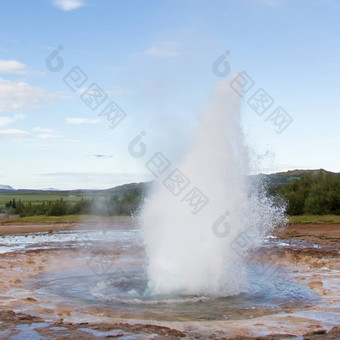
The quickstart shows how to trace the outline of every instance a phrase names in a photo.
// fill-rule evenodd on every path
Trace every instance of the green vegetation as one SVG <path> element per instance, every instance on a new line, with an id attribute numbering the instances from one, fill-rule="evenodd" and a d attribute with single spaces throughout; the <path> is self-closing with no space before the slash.
<path id="1" fill-rule="evenodd" d="M 16 191 L 0 190 L 0 211 L 4 214 L 16 214 L 21 217 L 20 221 L 30 222 L 70 222 L 79 221 L 81 215 L 106 216 L 131 216 L 138 210 L 152 183 L 132 183 L 106 190 L 88 191 L 84 190 L 68 191 L 38 191 L 20 190 Z M 340 223 L 340 174 L 333 173 L 322 170 L 297 170 L 274 174 L 264 176 L 269 182 L 269 194 L 284 198 L 287 203 L 287 212 L 292 223 Z"/>
<path id="2" fill-rule="evenodd" d="M 301 215 L 299 216 L 291 216 L 289 217 L 290 223 L 298 224 L 321 224 L 325 223 L 336 224 L 340 224 L 340 216 L 330 215 Z"/>
<path id="3" fill-rule="evenodd" d="M 266 175 L 265 176 L 273 186 L 278 186 L 287 185 L 293 182 L 298 179 L 305 177 L 315 178 L 321 174 L 330 174 L 335 175 L 335 173 L 329 172 L 322 169 L 318 170 L 293 170 L 285 172 L 282 172 Z"/>
<path id="4" fill-rule="evenodd" d="M 11 200 L 21 201 L 23 203 L 31 202 L 32 204 L 36 204 L 50 201 L 54 201 L 62 199 L 66 201 L 72 202 L 76 202 L 84 198 L 93 198 L 96 194 L 96 192 L 84 192 L 78 191 L 74 192 L 64 191 L 38 191 L 19 190 L 17 191 L 0 191 L 0 207 L 2 207 Z"/>
<path id="5" fill-rule="evenodd" d="M 60 199 L 52 200 L 43 200 L 40 195 L 36 195 L 35 200 L 24 200 L 13 198 L 6 202 L 0 209 L 3 214 L 12 215 L 19 215 L 20 217 L 39 216 L 53 216 L 76 215 L 118 216 L 125 216 L 132 215 L 138 210 L 144 197 L 143 191 L 136 189 L 131 193 L 125 193 L 121 196 L 114 195 L 108 192 L 103 195 L 94 195 L 90 198 L 79 197 L 77 201 L 73 199 L 69 200 L 62 197 Z"/>
<path id="6" fill-rule="evenodd" d="M 288 204 L 287 211 L 288 215 L 302 215 L 306 214 L 317 215 L 340 215 L 340 174 L 334 174 L 321 171 L 315 176 L 310 176 L 308 175 L 295 180 L 291 183 L 286 185 L 276 186 L 270 188 L 270 192 L 273 194 L 278 194 L 287 200 Z"/>
<path id="7" fill-rule="evenodd" d="M 62 199 L 69 202 L 77 202 L 83 199 L 95 199 L 99 197 L 102 199 L 108 199 L 113 196 L 120 198 L 127 194 L 133 195 L 136 190 L 142 193 L 147 192 L 152 182 L 147 182 L 145 183 L 135 183 L 127 184 L 104 190 L 82 190 L 60 191 L 29 190 L 0 190 L 0 209 L 8 202 L 14 199 L 23 203 L 31 202 L 33 204 L 37 204 L 49 201 L 54 201 Z"/>
<path id="8" fill-rule="evenodd" d="M 40 223 L 47 223 L 45 224 L 54 223 L 78 223 L 83 221 L 90 222 L 120 222 L 127 222 L 131 220 L 131 216 L 105 216 L 83 215 L 67 215 L 63 216 L 34 216 L 15 218 L 10 218 L 1 220 L 1 224 L 25 223 L 33 223 L 31 224 Z"/>

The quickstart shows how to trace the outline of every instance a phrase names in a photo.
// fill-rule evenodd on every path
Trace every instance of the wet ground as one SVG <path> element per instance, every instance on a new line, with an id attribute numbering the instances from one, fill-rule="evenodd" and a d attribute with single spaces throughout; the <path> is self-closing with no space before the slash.
<path id="1" fill-rule="evenodd" d="M 340 325 L 340 285 L 339 238 L 311 235 L 307 238 L 288 232 L 277 237 L 268 237 L 263 247 L 250 256 L 247 265 L 250 281 L 247 291 L 234 297 L 216 298 L 204 296 L 152 296 L 148 295 L 144 265 L 144 256 L 138 229 L 131 224 L 115 224 L 113 229 L 103 231 L 77 230 L 17 234 L 0 237 L 0 268 L 1 272 L 0 287 L 0 336 L 4 339 L 93 339 L 101 338 L 144 339 L 178 338 L 219 339 L 246 336 L 250 337 L 276 335 L 276 339 L 297 338 L 340 338 L 338 331 L 335 327 Z"/>

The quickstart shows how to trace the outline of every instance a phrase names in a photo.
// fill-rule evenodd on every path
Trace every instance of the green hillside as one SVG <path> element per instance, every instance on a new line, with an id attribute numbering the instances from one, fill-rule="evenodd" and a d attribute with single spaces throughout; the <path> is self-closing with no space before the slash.
<path id="1" fill-rule="evenodd" d="M 321 174 L 335 174 L 337 173 L 330 172 L 323 169 L 318 169 L 320 170 L 293 170 L 285 172 L 281 172 L 267 175 L 264 176 L 269 180 L 269 184 L 274 186 L 285 185 L 289 184 L 298 179 L 309 176 L 313 178 L 314 178 Z"/>

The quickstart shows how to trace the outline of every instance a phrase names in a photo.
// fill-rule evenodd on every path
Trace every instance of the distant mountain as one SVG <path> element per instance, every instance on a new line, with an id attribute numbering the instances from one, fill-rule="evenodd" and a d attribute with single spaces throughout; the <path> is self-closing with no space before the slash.
<path id="1" fill-rule="evenodd" d="M 0 190 L 12 190 L 10 191 L 15 190 L 14 188 L 8 185 L 0 185 Z"/>
<path id="2" fill-rule="evenodd" d="M 337 175 L 337 173 L 330 172 L 323 169 L 318 169 L 320 170 L 293 170 L 285 172 L 281 172 L 272 174 L 263 175 L 261 176 L 265 176 L 269 181 L 269 184 L 276 186 L 282 185 L 286 185 L 292 182 L 297 179 L 308 176 L 314 177 L 320 174 L 320 173 Z"/>

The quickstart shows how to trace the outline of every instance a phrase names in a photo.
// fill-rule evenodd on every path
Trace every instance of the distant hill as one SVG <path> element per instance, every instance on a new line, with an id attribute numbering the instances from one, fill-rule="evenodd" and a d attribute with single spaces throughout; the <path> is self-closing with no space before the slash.
<path id="1" fill-rule="evenodd" d="M 297 179 L 308 176 L 314 177 L 320 174 L 320 173 L 329 174 L 333 174 L 335 175 L 337 173 L 330 172 L 323 169 L 318 169 L 320 170 L 293 170 L 285 172 L 273 173 L 275 174 L 261 175 L 264 176 L 269 180 L 269 184 L 272 185 L 277 186 L 282 185 L 286 185 L 292 182 Z"/>
<path id="2" fill-rule="evenodd" d="M 132 183 L 121 185 L 111 188 L 103 190 L 89 190 L 85 189 L 71 190 L 60 190 L 52 188 L 40 190 L 24 189 L 17 190 L 12 187 L 8 185 L 0 185 L 0 192 L 12 191 L 16 191 L 18 193 L 31 194 L 29 193 L 36 194 L 40 192 L 47 194 L 56 195 L 59 193 L 60 195 L 73 194 L 79 195 L 88 193 L 96 195 L 97 194 L 103 194 L 116 195 L 121 197 L 125 194 L 133 194 L 135 190 L 142 191 L 143 194 L 145 194 L 151 189 L 152 182 L 142 182 L 138 183 Z M 306 176 L 310 176 L 314 177 L 321 173 L 333 174 L 335 175 L 337 173 L 330 172 L 323 169 L 317 170 L 293 170 L 285 172 L 281 172 L 270 174 L 262 174 L 250 176 L 250 178 L 254 178 L 263 177 L 267 179 L 270 185 L 274 186 L 287 185 L 295 180 Z"/>
<path id="3" fill-rule="evenodd" d="M 7 190 L 11 191 L 16 190 L 14 188 L 8 185 L 0 185 L 0 190 L 6 190 L 7 192 Z"/>
<path id="4" fill-rule="evenodd" d="M 291 170 L 286 172 L 282 172 L 270 174 L 261 174 L 250 177 L 265 177 L 268 181 L 269 185 L 275 186 L 286 185 L 292 182 L 297 179 L 308 176 L 314 177 L 321 173 L 334 174 L 334 175 L 337 173 L 330 172 L 323 169 L 317 170 Z M 109 189 L 103 191 L 109 192 L 112 194 L 120 196 L 124 195 L 125 193 L 132 194 L 136 189 L 140 190 L 144 193 L 147 193 L 150 188 L 151 188 L 152 182 L 143 182 L 137 183 L 126 184 Z"/>
<path id="5" fill-rule="evenodd" d="M 153 182 L 142 182 L 140 183 L 133 183 L 121 185 L 116 187 L 105 190 L 104 191 L 114 195 L 121 196 L 125 194 L 133 194 L 135 190 L 141 190 L 144 194 L 148 192 L 151 187 L 152 183 Z"/>

